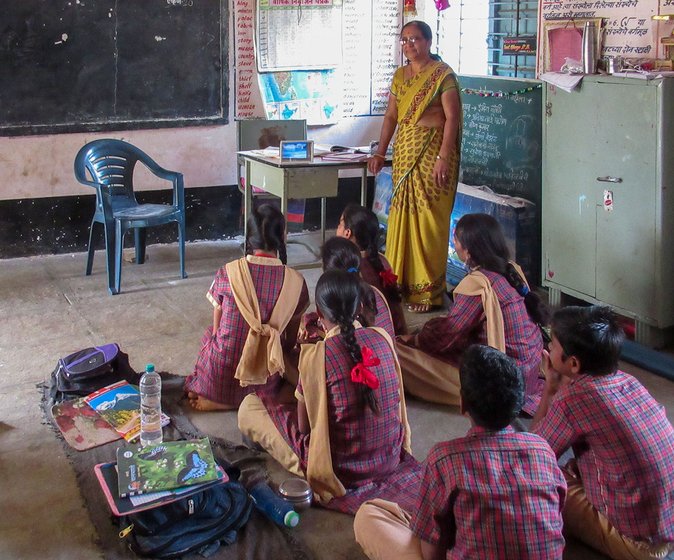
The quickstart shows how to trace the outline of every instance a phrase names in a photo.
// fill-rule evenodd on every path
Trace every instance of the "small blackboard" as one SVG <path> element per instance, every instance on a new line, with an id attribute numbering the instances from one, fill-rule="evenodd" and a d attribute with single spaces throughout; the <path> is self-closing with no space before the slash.
<path id="1" fill-rule="evenodd" d="M 468 76 L 459 77 L 464 116 L 461 160 L 462 182 L 471 185 L 486 185 L 499 194 L 520 197 L 532 201 L 540 208 L 541 193 L 542 91 L 540 81 Z"/>
<path id="2" fill-rule="evenodd" d="M 10 135 L 168 127 L 227 122 L 228 95 L 227 84 L 227 0 L 49 0 L 3 0 L 0 24 L 0 135 Z"/>
<path id="3" fill-rule="evenodd" d="M 523 198 L 534 203 L 535 208 L 526 225 L 518 230 L 523 237 L 516 239 L 515 244 L 526 247 L 526 254 L 518 254 L 517 258 L 527 271 L 529 281 L 537 285 L 540 279 L 541 245 L 540 239 L 542 159 L 542 90 L 540 81 L 468 76 L 463 76 L 459 78 L 464 114 L 460 180 L 466 184 L 476 186 L 486 185 L 497 194 Z"/>

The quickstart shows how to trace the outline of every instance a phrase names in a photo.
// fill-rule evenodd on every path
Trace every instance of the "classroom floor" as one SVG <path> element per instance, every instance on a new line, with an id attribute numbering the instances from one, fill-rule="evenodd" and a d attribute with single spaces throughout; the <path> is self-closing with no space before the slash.
<path id="1" fill-rule="evenodd" d="M 97 252 L 93 276 L 84 277 L 85 253 L 4 260 L 0 269 L 0 314 L 3 318 L 0 333 L 0 478 L 3 484 L 0 499 L 0 558 L 23 559 L 41 558 L 79 560 L 105 557 L 96 544 L 96 535 L 82 501 L 73 471 L 64 454 L 62 444 L 43 420 L 36 385 L 48 378 L 59 357 L 93 344 L 116 342 L 130 357 L 131 365 L 138 370 L 151 361 L 161 370 L 186 375 L 192 370 L 203 330 L 211 323 L 211 307 L 204 296 L 220 264 L 241 255 L 238 241 L 190 243 L 187 247 L 187 279 L 179 279 L 176 245 L 155 245 L 148 248 L 148 261 L 140 267 L 124 262 L 121 295 L 108 296 L 103 252 Z M 455 408 L 432 405 L 408 399 L 414 456 L 422 460 L 435 442 L 464 435 L 469 423 Z M 312 531 L 307 541 L 318 559 L 363 558 L 346 523 L 339 535 L 331 531 Z M 204 413 L 197 419 L 198 427 L 213 435 L 240 442 L 235 412 Z M 674 395 L 671 382 L 624 363 L 625 370 L 636 375 L 666 408 L 671 421 L 674 417 Z M 567 546 L 566 559 L 598 559 L 602 556 L 573 541 Z M 311 260 L 311 256 L 301 244 L 288 247 L 290 264 Z M 311 294 L 320 273 L 318 269 L 304 270 Z M 426 321 L 429 315 L 407 315 L 412 327 Z M 316 234 L 302 236 L 311 242 L 318 242 Z"/>

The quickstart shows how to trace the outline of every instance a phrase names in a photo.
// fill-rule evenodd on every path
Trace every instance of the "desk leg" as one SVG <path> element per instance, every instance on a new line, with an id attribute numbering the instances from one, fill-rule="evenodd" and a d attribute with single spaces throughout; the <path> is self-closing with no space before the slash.
<path id="1" fill-rule="evenodd" d="M 362 171 L 361 180 L 361 205 L 365 207 L 367 200 L 367 167 L 363 167 Z"/>
<path id="2" fill-rule="evenodd" d="M 324 196 L 321 199 L 321 248 L 325 244 L 326 230 L 326 216 L 327 200 Z"/>
<path id="3" fill-rule="evenodd" d="M 245 251 L 245 240 L 247 237 L 247 221 L 252 209 L 252 200 L 251 169 L 251 161 L 247 159 L 245 161 L 245 170 L 244 174 L 245 178 L 244 201 L 244 253 Z"/>
<path id="4" fill-rule="evenodd" d="M 285 236 L 287 242 L 288 234 L 288 224 L 287 220 L 288 212 L 288 185 L 289 179 L 288 175 L 287 170 L 284 170 L 283 175 L 283 181 L 281 197 L 281 211 L 283 215 L 286 219 L 286 225 Z"/>

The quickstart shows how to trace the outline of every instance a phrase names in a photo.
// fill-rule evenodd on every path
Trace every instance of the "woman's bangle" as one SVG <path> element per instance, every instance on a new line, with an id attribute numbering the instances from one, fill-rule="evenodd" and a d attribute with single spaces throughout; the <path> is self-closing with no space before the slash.
<path id="1" fill-rule="evenodd" d="M 374 153 L 373 152 L 372 157 L 378 157 L 384 160 L 387 158 L 383 155 L 378 153 Z"/>
<path id="2" fill-rule="evenodd" d="M 447 158 L 442 156 L 438 154 L 436 157 L 436 160 L 441 160 L 447 162 L 448 162 L 448 160 Z"/>

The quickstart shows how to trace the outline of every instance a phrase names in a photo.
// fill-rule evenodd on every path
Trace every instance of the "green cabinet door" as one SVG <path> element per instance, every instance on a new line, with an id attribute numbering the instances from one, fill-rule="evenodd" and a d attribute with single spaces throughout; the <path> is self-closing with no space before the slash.
<path id="1" fill-rule="evenodd" d="M 597 209 L 596 271 L 596 298 L 603 302 L 629 310 L 644 319 L 652 319 L 656 316 L 655 279 L 656 224 L 656 166 L 657 142 L 656 101 L 657 89 L 646 83 L 632 82 L 593 82 L 589 88 L 596 90 L 596 98 L 601 102 L 598 108 L 602 125 L 597 129 L 600 133 L 595 149 L 594 184 L 596 195 L 602 203 Z"/>
<path id="2" fill-rule="evenodd" d="M 597 142 L 596 131 L 599 124 L 595 103 L 582 101 L 588 96 L 584 90 L 582 94 L 574 92 L 570 93 L 548 86 L 544 95 L 543 154 L 542 237 L 543 255 L 542 261 L 544 285 L 563 288 L 570 288 L 582 295 L 594 297 L 596 290 L 595 266 L 596 258 L 596 207 L 598 203 L 592 169 L 594 161 L 594 148 Z"/>

